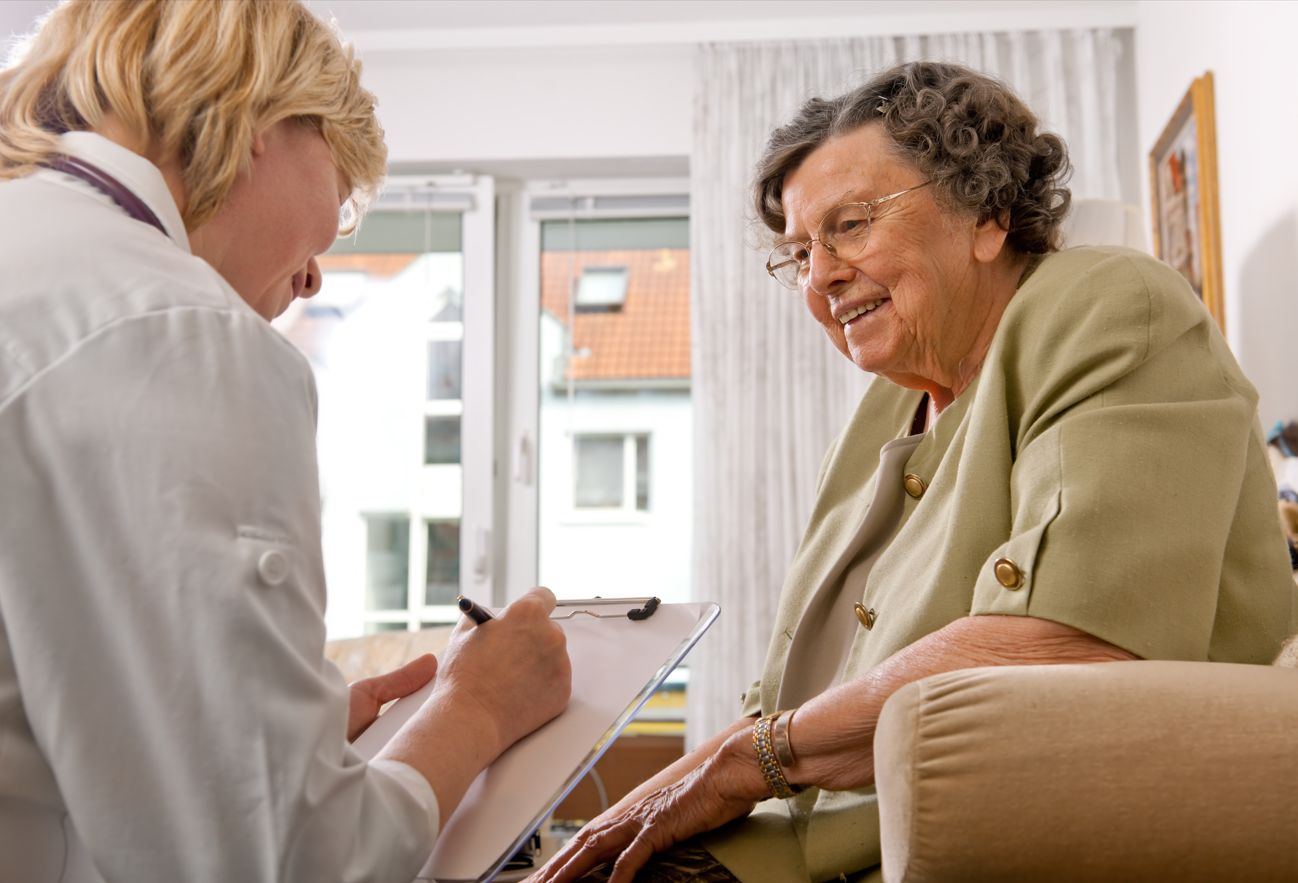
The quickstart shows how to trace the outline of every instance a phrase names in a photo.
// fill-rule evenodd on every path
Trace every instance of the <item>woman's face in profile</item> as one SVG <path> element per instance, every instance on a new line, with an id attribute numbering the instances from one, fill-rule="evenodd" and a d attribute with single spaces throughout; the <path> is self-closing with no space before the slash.
<path id="1" fill-rule="evenodd" d="M 269 321 L 283 312 L 296 297 L 310 297 L 321 289 L 321 271 L 315 259 L 332 245 L 338 233 L 340 208 L 351 190 L 336 168 L 327 144 L 317 128 L 293 119 L 279 122 L 255 136 L 250 170 L 240 175 L 226 202 L 214 217 L 191 235 L 192 250 L 211 264 L 255 311 Z"/>

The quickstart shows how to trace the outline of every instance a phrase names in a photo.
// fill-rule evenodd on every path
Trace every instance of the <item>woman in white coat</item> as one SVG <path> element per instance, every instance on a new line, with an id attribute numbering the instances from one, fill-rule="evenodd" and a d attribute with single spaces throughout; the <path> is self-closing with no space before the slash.
<path id="1" fill-rule="evenodd" d="M 51 12 L 18 60 L 0 73 L 0 881 L 410 881 L 473 777 L 501 751 L 565 707 L 570 681 L 562 634 L 547 618 L 554 597 L 536 589 L 482 628 L 460 630 L 439 665 L 430 656 L 350 691 L 322 656 L 324 595 L 314 434 L 315 396 L 309 365 L 267 323 L 293 300 L 320 290 L 318 256 L 334 241 L 344 203 L 361 210 L 384 174 L 386 154 L 371 95 L 359 85 L 359 63 L 300 3 L 257 0 L 110 3 L 75 0 Z M 346 744 L 373 719 L 381 702 L 421 687 L 436 676 L 433 696 L 376 760 L 365 763 Z"/>

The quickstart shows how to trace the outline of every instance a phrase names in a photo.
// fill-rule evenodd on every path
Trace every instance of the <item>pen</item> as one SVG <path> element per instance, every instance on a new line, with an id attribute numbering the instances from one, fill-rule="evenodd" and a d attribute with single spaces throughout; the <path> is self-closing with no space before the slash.
<path id="1" fill-rule="evenodd" d="M 476 625 L 481 625 L 494 618 L 491 612 L 487 609 L 477 604 L 470 599 L 461 595 L 457 597 L 457 602 L 459 609 L 473 621 Z"/>

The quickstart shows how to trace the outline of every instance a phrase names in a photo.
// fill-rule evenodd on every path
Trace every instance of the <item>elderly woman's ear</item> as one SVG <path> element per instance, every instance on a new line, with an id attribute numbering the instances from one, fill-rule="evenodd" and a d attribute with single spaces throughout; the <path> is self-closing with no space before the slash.
<path id="1" fill-rule="evenodd" d="M 1005 244 L 1009 234 L 1008 228 L 1009 224 L 1008 218 L 1002 219 L 990 217 L 976 224 L 972 238 L 973 256 L 976 261 L 987 264 L 995 262 L 1005 252 Z"/>

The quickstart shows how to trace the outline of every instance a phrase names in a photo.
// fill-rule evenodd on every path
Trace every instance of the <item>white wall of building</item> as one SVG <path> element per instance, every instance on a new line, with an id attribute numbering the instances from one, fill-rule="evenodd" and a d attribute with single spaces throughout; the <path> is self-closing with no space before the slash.
<path id="1" fill-rule="evenodd" d="M 1279 419 L 1298 419 L 1298 256 L 1298 167 L 1288 156 L 1298 139 L 1298 103 L 1293 84 L 1294 37 L 1298 34 L 1298 3 L 1233 1 L 1229 2 L 1164 3 L 1143 1 L 1138 7 L 1137 44 L 1138 113 L 1142 159 L 1146 157 L 1193 79 L 1210 69 L 1214 72 L 1223 271 L 1228 340 L 1261 395 L 1259 410 L 1265 427 Z M 1144 207 L 1151 205 L 1146 173 Z"/>
<path id="2" fill-rule="evenodd" d="M 570 414 L 563 399 L 543 395 L 540 442 L 539 579 L 570 597 L 655 595 L 669 602 L 689 601 L 692 523 L 692 423 L 689 391 L 674 392 L 606 393 L 578 398 Z M 573 472 L 572 433 L 648 434 L 650 450 L 650 511 L 617 513 L 572 511 Z"/>
<path id="3" fill-rule="evenodd" d="M 330 595 L 325 619 L 331 638 L 360 634 L 365 610 L 366 568 L 366 514 L 457 520 L 462 515 L 461 468 L 457 465 L 424 466 L 424 420 L 427 383 L 427 317 L 439 308 L 430 304 L 430 294 L 461 283 L 464 261 L 459 253 L 422 255 L 391 281 L 360 284 L 353 300 L 346 289 L 346 274 L 326 274 L 326 293 L 319 296 L 349 308 L 324 341 L 322 364 L 315 365 L 320 413 L 317 428 L 322 499 L 322 542 Z"/>
<path id="4" fill-rule="evenodd" d="M 538 462 L 539 580 L 565 597 L 656 596 L 668 602 L 690 601 L 693 500 L 692 453 L 692 410 L 689 390 L 630 390 L 618 392 L 580 391 L 569 401 L 564 387 L 554 385 L 564 349 L 564 328 L 552 318 L 543 316 L 540 325 L 542 364 Z M 574 479 L 573 436 L 583 434 L 648 434 L 650 463 L 649 508 L 647 512 L 573 511 L 572 502 Z"/>

